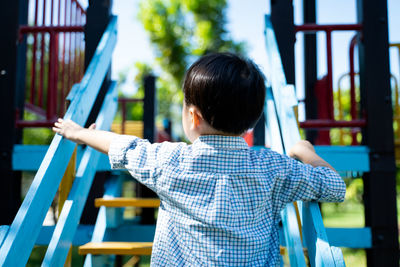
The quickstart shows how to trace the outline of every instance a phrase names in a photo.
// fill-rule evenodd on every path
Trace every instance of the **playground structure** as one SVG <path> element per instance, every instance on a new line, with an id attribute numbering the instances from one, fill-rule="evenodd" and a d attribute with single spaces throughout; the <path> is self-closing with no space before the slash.
<path id="1" fill-rule="evenodd" d="M 28 5 L 26 1 L 18 0 L 8 4 L 9 8 L 0 11 L 0 19 L 6 26 L 0 37 L 2 60 L 0 64 L 2 122 L 3 130 L 0 148 L 2 157 L 1 172 L 2 180 L 1 189 L 0 266 L 25 266 L 34 245 L 48 245 L 43 266 L 60 266 L 66 262 L 71 245 L 80 246 L 80 253 L 87 254 L 84 266 L 98 266 L 110 264 L 115 260 L 115 255 L 133 255 L 132 262 L 140 255 L 149 255 L 155 228 L 153 211 L 142 212 L 140 222 L 123 220 L 121 207 L 157 208 L 160 200 L 149 198 L 146 192 L 134 199 L 120 198 L 125 173 L 111 171 L 106 157 L 88 147 L 81 148 L 57 135 L 49 146 L 29 146 L 21 144 L 22 130 L 27 127 L 46 127 L 51 125 L 56 117 L 62 115 L 86 126 L 95 121 L 99 129 L 110 129 L 118 104 L 115 84 L 110 77 L 111 55 L 115 45 L 117 18 L 111 15 L 111 3 L 105 4 L 100 1 L 89 1 L 89 8 L 85 11 L 76 0 L 52 1 L 46 14 L 46 1 L 30 1 L 35 7 L 33 25 L 28 24 Z M 363 173 L 366 226 L 362 228 L 324 228 L 318 204 L 313 202 L 289 204 L 282 214 L 282 252 L 288 254 L 291 266 L 306 266 L 304 248 L 311 266 L 344 266 L 343 256 L 339 247 L 366 248 L 368 266 L 398 266 L 399 252 L 396 207 L 394 137 L 388 50 L 387 5 L 386 1 L 359 0 L 358 25 L 315 25 L 315 1 L 304 0 L 304 25 L 295 26 L 293 22 L 293 8 L 291 0 L 278 0 L 271 3 L 271 15 L 266 16 L 266 48 L 270 70 L 266 75 L 269 81 L 264 118 L 254 130 L 254 149 L 267 145 L 282 154 L 300 138 L 294 108 L 297 104 L 294 86 L 294 45 L 296 32 L 306 31 L 305 42 L 306 120 L 299 125 L 307 130 L 307 138 L 329 146 L 317 146 L 316 150 L 339 171 L 346 173 Z M 350 69 L 351 90 L 351 121 L 335 120 L 333 103 L 332 56 L 330 47 L 331 32 L 338 30 L 358 31 L 352 42 L 353 59 L 356 44 L 359 50 L 360 74 L 360 103 L 356 100 L 355 69 Z M 100 192 L 104 192 L 103 197 L 87 205 L 100 207 L 95 223 L 86 226 L 80 222 L 86 200 L 95 177 L 100 173 L 108 177 Z M 328 51 L 328 73 L 325 79 L 316 81 L 316 44 L 315 31 L 326 31 Z M 43 226 L 44 219 L 59 186 L 65 196 L 56 226 Z M 329 128 L 353 128 L 353 146 L 330 146 Z M 143 136 L 154 142 L 154 107 L 143 105 L 150 108 L 144 111 Z M 35 178 L 21 206 L 20 189 L 21 171 L 37 171 Z M 154 100 L 154 77 L 147 79 L 148 96 Z M 24 110 L 35 114 L 38 119 L 27 121 L 24 116 Z M 355 135 L 361 133 L 362 141 L 360 146 Z M 398 117 L 398 98 L 396 94 L 395 110 Z"/>

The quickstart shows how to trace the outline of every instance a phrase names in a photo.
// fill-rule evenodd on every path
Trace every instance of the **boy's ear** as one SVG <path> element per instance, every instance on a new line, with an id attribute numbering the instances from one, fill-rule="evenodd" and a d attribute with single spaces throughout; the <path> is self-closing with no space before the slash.
<path id="1" fill-rule="evenodd" d="M 192 127 L 195 128 L 196 128 L 200 125 L 202 118 L 200 111 L 195 107 L 193 107 L 193 106 L 189 108 L 189 112 L 191 119 L 192 123 Z"/>

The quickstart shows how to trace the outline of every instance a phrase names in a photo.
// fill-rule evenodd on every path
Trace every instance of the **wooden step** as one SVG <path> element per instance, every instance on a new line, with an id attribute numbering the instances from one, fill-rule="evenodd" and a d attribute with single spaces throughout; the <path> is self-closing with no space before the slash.
<path id="1" fill-rule="evenodd" d="M 79 247 L 79 254 L 82 255 L 90 254 L 97 255 L 107 255 L 105 254 L 112 255 L 151 255 L 153 242 L 94 242 L 90 242 L 86 244 Z"/>
<path id="2" fill-rule="evenodd" d="M 90 242 L 86 244 L 79 247 L 79 254 L 82 255 L 90 254 L 97 255 L 107 255 L 105 254 L 112 255 L 151 255 L 153 242 L 100 242 L 98 243 L 94 242 Z M 280 254 L 283 255 L 286 253 L 286 248 L 281 246 L 280 247 Z"/>
<path id="3" fill-rule="evenodd" d="M 157 198 L 114 198 L 110 199 L 99 198 L 95 199 L 95 206 L 98 207 L 102 206 L 111 207 L 132 207 L 151 208 L 158 208 L 160 204 L 160 200 Z"/>

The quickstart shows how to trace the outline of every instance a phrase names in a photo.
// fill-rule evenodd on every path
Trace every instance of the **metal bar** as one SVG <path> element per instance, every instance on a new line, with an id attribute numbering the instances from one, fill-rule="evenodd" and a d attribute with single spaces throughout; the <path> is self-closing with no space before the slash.
<path id="1" fill-rule="evenodd" d="M 81 51 L 82 56 L 81 61 L 81 77 L 83 76 L 85 67 L 85 37 L 83 33 L 79 36 L 81 36 L 81 47 L 82 53 Z M 83 13 L 81 24 L 84 25 L 86 25 L 86 13 Z"/>
<path id="2" fill-rule="evenodd" d="M 0 11 L 0 25 L 2 25 L 0 32 L 0 123 L 1 127 L 0 150 L 1 159 L 0 170 L 0 175 L 1 179 L 0 184 L 0 225 L 10 224 L 17 211 L 21 199 L 20 190 L 20 173 L 12 171 L 11 164 L 13 147 L 17 138 L 17 134 L 14 127 L 16 117 L 15 110 L 15 103 L 20 102 L 17 98 L 17 78 L 18 72 L 17 65 L 19 48 L 16 40 L 18 40 L 18 29 L 20 12 L 20 8 L 23 1 L 3 1 Z"/>
<path id="3" fill-rule="evenodd" d="M 39 79 L 38 102 L 39 107 L 42 107 L 43 109 L 43 90 L 44 86 L 43 82 L 44 78 L 44 68 L 45 48 L 44 50 L 45 42 L 45 35 L 43 32 L 41 35 L 41 43 L 40 62 L 40 70 Z"/>
<path id="4" fill-rule="evenodd" d="M 126 103 L 132 103 L 143 102 L 143 99 L 135 98 L 118 98 L 118 101 L 121 105 L 121 114 L 122 118 L 121 123 L 121 130 L 122 134 L 125 134 L 125 130 L 126 114 Z"/>
<path id="5" fill-rule="evenodd" d="M 308 23 L 306 24 L 300 25 L 296 25 L 295 27 L 295 31 L 298 32 L 300 31 L 305 32 L 327 31 L 360 31 L 362 28 L 362 24 L 339 24 L 321 25 L 312 23 Z"/>
<path id="6" fill-rule="evenodd" d="M 61 113 L 64 113 L 65 107 L 65 102 L 63 101 L 65 94 L 65 86 L 66 88 L 65 79 L 65 60 L 66 36 L 67 36 L 65 32 L 62 33 L 63 39 L 62 51 L 61 68 L 61 84 L 60 101 Z M 65 0 L 64 3 L 64 21 L 63 26 L 66 26 L 67 9 L 67 5 Z M 61 10 L 61 5 L 60 8 Z"/>
<path id="7" fill-rule="evenodd" d="M 78 9 L 79 8 L 85 15 L 86 13 L 86 12 L 84 8 L 80 5 L 79 1 L 75 0 L 71 0 L 71 2 L 75 2 L 75 3 Z"/>
<path id="8" fill-rule="evenodd" d="M 77 34 L 77 51 L 78 55 L 77 66 L 77 71 L 76 69 L 78 76 L 79 81 L 81 78 L 81 60 L 82 62 L 81 53 L 81 44 L 80 40 L 81 38 L 80 34 Z M 78 10 L 78 19 L 77 24 L 81 24 L 82 22 L 82 15 L 80 10 Z"/>
<path id="9" fill-rule="evenodd" d="M 25 109 L 43 118 L 47 117 L 46 116 L 46 111 L 39 107 L 29 102 L 26 102 L 25 105 Z"/>
<path id="10" fill-rule="evenodd" d="M 294 23 L 293 4 L 293 0 L 281 0 L 279 1 L 271 1 L 271 21 L 275 32 L 276 38 L 280 53 L 286 79 L 288 84 L 295 84 L 295 75 L 294 52 L 295 38 Z"/>
<path id="11" fill-rule="evenodd" d="M 53 21 L 54 17 L 54 7 L 55 9 L 54 4 L 54 0 L 51 0 L 50 15 L 51 16 L 50 21 L 50 25 L 54 25 Z"/>
<path id="12" fill-rule="evenodd" d="M 56 26 L 20 26 L 19 30 L 21 34 L 38 33 L 43 33 L 48 32 L 46 33 L 55 32 L 84 32 L 84 26 L 82 25 L 73 25 L 65 26 L 67 25 L 60 26 L 62 25 L 58 25 Z"/>
<path id="13" fill-rule="evenodd" d="M 41 58 L 40 63 L 39 92 L 39 107 L 43 107 L 44 84 L 44 78 L 45 72 L 44 74 L 44 69 L 45 61 L 44 63 L 45 57 L 45 50 L 46 40 L 45 33 L 41 33 Z M 46 25 L 46 5 L 47 1 L 43 1 L 42 27 Z M 48 85 L 47 83 L 47 87 L 48 89 Z"/>
<path id="14" fill-rule="evenodd" d="M 318 119 L 314 120 L 309 120 L 302 122 L 300 122 L 300 127 L 303 128 L 343 128 L 364 127 L 368 124 L 367 123 L 365 119 L 361 119 L 349 121 L 345 121 L 327 120 Z"/>
<path id="15" fill-rule="evenodd" d="M 78 51 L 79 38 L 78 33 L 74 33 L 74 42 L 75 40 L 74 49 L 74 83 L 79 82 L 80 79 L 79 74 L 79 69 L 78 71 L 79 65 L 79 49 Z M 77 24 L 79 20 L 79 8 L 75 13 L 75 24 Z"/>
<path id="16" fill-rule="evenodd" d="M 72 37 L 72 33 L 71 31 L 68 35 L 69 38 L 68 43 L 69 41 L 68 52 L 68 66 L 67 83 L 67 90 L 72 87 L 73 82 L 70 77 L 71 77 L 71 61 L 72 63 L 71 57 L 71 53 Z M 73 25 L 72 24 L 72 19 L 71 21 L 72 15 L 72 4 L 69 0 L 69 9 L 68 7 L 69 13 L 69 26 Z"/>
<path id="17" fill-rule="evenodd" d="M 52 119 L 54 120 L 44 120 L 46 121 L 40 120 L 35 120 L 31 121 L 19 120 L 16 121 L 16 128 L 49 128 L 53 126 L 56 120 L 57 119 Z"/>
<path id="18" fill-rule="evenodd" d="M 59 102 L 57 96 L 61 95 L 61 93 L 59 89 L 59 78 L 60 74 L 58 69 L 58 65 L 60 60 L 59 55 L 59 46 L 58 39 L 59 41 L 59 37 L 58 33 L 56 37 L 57 43 L 57 51 L 56 55 L 57 61 L 56 66 L 57 64 L 55 88 L 56 88 L 56 94 L 54 97 L 55 100 L 57 104 L 56 105 L 55 112 L 60 118 L 61 116 L 60 111 L 61 109 L 62 97 L 60 101 Z M 60 3 L 61 5 L 61 0 L 58 0 L 57 9 L 57 26 L 60 26 L 61 20 L 61 8 Z"/>
<path id="19" fill-rule="evenodd" d="M 71 46 L 70 45 L 71 56 L 72 54 L 70 62 L 71 74 L 70 79 L 72 83 L 76 83 L 74 66 L 75 64 L 75 46 L 74 48 L 75 42 L 75 33 L 72 32 L 71 34 L 71 38 L 70 42 Z M 74 3 L 75 2 L 71 1 L 70 9 L 70 25 L 74 25 L 75 14 L 75 10 L 73 5 Z"/>
<path id="20" fill-rule="evenodd" d="M 72 51 L 73 60 L 71 64 L 72 69 L 71 78 L 73 83 L 76 83 L 76 66 L 75 68 L 76 60 L 76 46 L 75 48 L 76 42 L 76 35 L 75 33 L 71 33 L 72 43 L 71 49 Z M 71 25 L 75 25 L 76 23 L 76 9 L 74 5 L 74 1 L 71 1 Z"/>
<path id="21" fill-rule="evenodd" d="M 54 46 L 55 42 L 54 37 L 54 33 L 50 33 L 49 55 L 48 70 L 48 75 L 47 96 L 47 101 L 46 116 L 48 120 L 52 118 L 54 113 L 53 108 L 54 102 L 53 104 L 54 86 L 54 71 L 55 73 L 54 67 L 55 69 L 54 63 L 54 59 L 55 55 L 54 51 L 55 47 Z"/>
<path id="22" fill-rule="evenodd" d="M 155 140 L 155 121 L 156 109 L 155 111 L 156 95 L 155 93 L 156 89 L 156 77 L 150 74 L 144 77 L 143 82 L 144 87 L 143 116 L 143 138 L 149 140 L 152 144 Z M 143 208 L 141 218 L 140 224 L 155 224 L 155 219 L 154 208 Z M 138 197 L 142 197 L 149 198 L 156 197 L 155 193 L 143 185 L 137 184 L 137 193 Z"/>
<path id="23" fill-rule="evenodd" d="M 365 211 L 365 225 L 372 228 L 372 248 L 367 250 L 367 266 L 399 266 L 399 251 L 396 190 L 396 171 L 393 124 L 393 112 L 391 102 L 390 70 L 388 22 L 388 6 L 387 1 L 357 0 L 357 18 L 359 23 L 363 23 L 362 37 L 358 45 L 360 74 L 361 110 L 367 114 L 368 124 L 363 130 L 363 144 L 370 148 L 370 165 L 371 171 L 363 175 L 364 187 L 363 196 Z"/>
<path id="24" fill-rule="evenodd" d="M 81 58 L 80 65 L 80 77 L 83 77 L 84 71 L 84 34 L 80 34 L 80 57 L 81 55 L 80 60 Z"/>
<path id="25" fill-rule="evenodd" d="M 58 0 L 58 26 L 62 25 L 61 24 L 61 0 Z"/>
<path id="26" fill-rule="evenodd" d="M 343 79 L 343 78 L 347 76 L 347 74 L 343 74 L 338 80 L 337 100 L 338 102 L 338 118 L 339 120 L 343 120 L 344 119 L 343 112 L 343 106 L 341 100 L 342 97 L 341 96 L 342 91 L 341 86 L 341 82 Z M 339 136 L 339 143 L 340 145 L 344 145 L 344 133 L 343 129 L 340 129 Z"/>
<path id="27" fill-rule="evenodd" d="M 354 52 L 355 46 L 357 43 L 357 35 L 356 35 L 351 39 L 349 55 L 350 63 L 350 85 L 351 105 L 351 116 L 354 120 L 357 116 L 356 97 L 355 88 L 355 75 L 354 56 Z"/>
<path id="28" fill-rule="evenodd" d="M 309 34 L 304 34 L 304 77 L 305 99 L 305 105 L 306 119 L 318 119 L 317 100 L 315 95 L 315 91 L 314 87 L 317 80 L 317 50 L 316 33 L 311 33 Z M 303 0 L 303 18 L 305 24 L 316 23 L 316 0 Z M 314 143 L 319 133 L 315 130 L 310 129 L 306 131 L 306 137 L 309 142 Z"/>
<path id="29" fill-rule="evenodd" d="M 33 105 L 35 102 L 35 95 L 36 75 L 36 69 L 37 43 L 37 36 L 36 32 L 33 36 L 34 40 L 33 42 L 32 53 L 32 62 L 31 75 L 30 94 L 30 101 Z M 37 26 L 38 22 L 38 0 L 36 0 L 35 3 L 35 8 L 34 25 Z"/>
<path id="30" fill-rule="evenodd" d="M 356 91 L 355 93 L 355 76 L 354 55 L 354 50 L 357 43 L 357 35 L 356 35 L 351 39 L 350 46 L 349 56 L 350 64 L 350 74 L 350 97 L 351 103 L 350 108 L 350 112 L 352 120 L 354 120 L 358 117 L 357 114 Z M 356 132 L 352 132 L 352 145 L 357 145 L 357 134 Z"/>
<path id="31" fill-rule="evenodd" d="M 53 116 L 57 116 L 58 107 L 59 105 L 57 95 L 58 97 L 58 91 L 59 71 L 59 41 L 59 35 L 58 33 L 54 33 L 54 56 L 53 60 L 54 72 L 53 83 L 54 81 L 53 88 L 53 92 L 52 99 L 53 107 L 52 105 L 53 111 Z"/>
<path id="32" fill-rule="evenodd" d="M 329 29 L 327 32 L 326 30 L 327 54 L 327 73 L 328 93 L 328 114 L 330 119 L 334 121 L 333 101 L 333 79 L 332 54 L 332 37 L 331 33 L 332 33 Z"/>

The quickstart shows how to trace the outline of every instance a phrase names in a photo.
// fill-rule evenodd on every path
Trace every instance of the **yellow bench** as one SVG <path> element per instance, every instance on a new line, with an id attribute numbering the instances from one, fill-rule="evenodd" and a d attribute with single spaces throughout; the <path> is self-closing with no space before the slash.
<path id="1" fill-rule="evenodd" d="M 143 138 L 143 122 L 141 121 L 125 121 L 125 129 L 124 134 L 138 136 L 136 137 Z M 111 127 L 111 131 L 120 134 L 122 134 L 122 127 L 120 122 L 116 123 L 113 123 Z"/>

